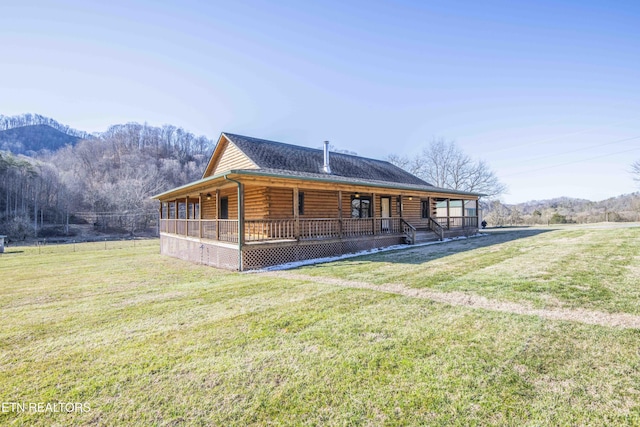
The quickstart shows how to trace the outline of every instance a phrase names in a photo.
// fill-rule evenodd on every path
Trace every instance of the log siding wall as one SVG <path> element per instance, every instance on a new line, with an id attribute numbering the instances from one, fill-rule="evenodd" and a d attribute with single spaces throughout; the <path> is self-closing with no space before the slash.
<path id="1" fill-rule="evenodd" d="M 271 187 L 268 190 L 268 206 L 267 219 L 284 219 L 293 218 L 293 188 Z"/>
<path id="2" fill-rule="evenodd" d="M 244 198 L 245 206 L 245 219 L 265 219 L 269 217 L 268 213 L 269 205 L 269 188 L 262 186 L 251 186 L 247 185 L 245 188 Z"/>
<path id="3" fill-rule="evenodd" d="M 257 169 L 256 165 L 240 150 L 232 143 L 228 142 L 223 153 L 214 168 L 212 175 L 229 171 L 233 169 Z"/>
<path id="4" fill-rule="evenodd" d="M 212 194 L 211 200 L 206 200 L 206 197 L 203 198 L 202 203 L 202 211 L 203 219 L 214 219 L 217 217 L 216 212 L 216 204 L 215 191 L 208 194 Z"/>
<path id="5" fill-rule="evenodd" d="M 309 218 L 339 218 L 338 197 L 338 191 L 322 191 L 300 188 L 300 192 L 304 193 L 304 214 L 299 217 L 304 219 Z"/>

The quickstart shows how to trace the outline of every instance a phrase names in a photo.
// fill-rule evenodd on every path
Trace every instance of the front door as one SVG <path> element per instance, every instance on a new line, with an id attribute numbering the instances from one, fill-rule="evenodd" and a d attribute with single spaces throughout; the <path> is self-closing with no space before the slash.
<path id="1" fill-rule="evenodd" d="M 386 197 L 382 197 L 381 200 L 381 206 L 382 230 L 388 232 L 389 230 L 389 220 L 384 218 L 390 218 L 390 198 Z"/>

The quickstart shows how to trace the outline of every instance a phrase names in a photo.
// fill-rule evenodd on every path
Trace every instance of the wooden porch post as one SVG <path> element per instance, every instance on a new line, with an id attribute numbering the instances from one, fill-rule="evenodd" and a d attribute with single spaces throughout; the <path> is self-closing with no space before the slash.
<path id="1" fill-rule="evenodd" d="M 177 224 L 179 215 L 178 214 L 178 203 L 177 199 L 175 200 L 174 201 L 174 215 L 175 219 L 174 224 L 174 228 L 173 233 L 176 234 L 177 234 Z"/>
<path id="2" fill-rule="evenodd" d="M 199 239 L 202 239 L 203 223 L 202 225 L 203 214 L 202 195 L 200 192 L 199 196 L 199 200 L 198 204 L 199 208 L 199 213 L 198 217 L 199 223 Z"/>
<path id="3" fill-rule="evenodd" d="M 377 234 L 376 229 L 377 210 L 376 197 L 376 193 L 372 193 L 372 222 L 373 228 L 372 226 L 373 234 L 376 235 Z"/>
<path id="4" fill-rule="evenodd" d="M 399 195 L 398 198 L 398 202 L 400 210 L 400 217 L 403 218 L 404 208 L 403 206 L 402 195 Z"/>
<path id="5" fill-rule="evenodd" d="M 342 198 L 342 192 L 340 189 L 338 192 L 338 204 L 339 222 L 338 220 L 339 228 L 339 238 L 342 239 L 343 235 L 343 219 Z"/>
<path id="6" fill-rule="evenodd" d="M 297 186 L 293 188 L 293 197 L 294 231 L 294 238 L 298 241 L 300 237 L 300 233 L 299 202 L 299 189 Z"/>
<path id="7" fill-rule="evenodd" d="M 447 213 L 447 229 L 450 230 L 450 199 L 448 198 L 446 199 Z"/>
<path id="8" fill-rule="evenodd" d="M 244 220 L 245 222 L 244 207 L 244 184 L 238 182 L 238 237 L 239 249 L 241 253 L 245 238 L 244 233 L 245 227 Z M 242 265 L 240 265 L 240 271 L 242 271 Z"/>
<path id="9" fill-rule="evenodd" d="M 185 198 L 185 236 L 188 236 L 189 218 L 189 198 L 188 194 Z"/>
<path id="10" fill-rule="evenodd" d="M 215 207 L 216 231 L 216 240 L 220 241 L 220 225 L 219 221 L 220 209 L 220 190 L 216 189 Z"/>
<path id="11" fill-rule="evenodd" d="M 465 200 L 463 199 L 461 200 L 462 208 L 462 227 L 465 228 L 466 228 L 465 215 Z"/>

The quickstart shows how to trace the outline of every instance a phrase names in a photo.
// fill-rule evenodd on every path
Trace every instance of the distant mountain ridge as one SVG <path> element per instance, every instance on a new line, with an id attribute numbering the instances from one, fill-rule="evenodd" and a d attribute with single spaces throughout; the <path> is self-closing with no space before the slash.
<path id="1" fill-rule="evenodd" d="M 640 221 L 640 192 L 629 193 L 598 201 L 567 197 L 560 197 L 544 200 L 535 200 L 514 204 L 503 204 L 498 200 L 482 202 L 483 216 L 491 226 L 516 225 L 529 225 L 557 223 L 586 223 L 603 222 Z"/>
<path id="2" fill-rule="evenodd" d="M 596 209 L 603 209 L 622 211 L 632 209 L 632 203 L 640 197 L 640 193 L 634 191 L 634 193 L 619 195 L 603 200 L 597 201 L 593 201 L 585 199 L 566 197 L 560 197 L 543 200 L 533 200 L 521 203 L 506 205 L 520 209 L 523 214 L 530 214 L 537 210 L 540 211 L 544 209 L 552 209 L 563 210 L 571 212 L 578 212 Z"/>
<path id="3" fill-rule="evenodd" d="M 26 113 L 21 115 L 9 116 L 0 114 L 0 150 L 8 151 L 14 154 L 34 155 L 44 150 L 54 152 L 68 145 L 73 146 L 81 140 L 96 138 L 92 134 L 74 129 L 51 118 L 38 114 Z"/>
<path id="4" fill-rule="evenodd" d="M 68 145 L 74 145 L 83 138 L 67 134 L 48 125 L 40 124 L 35 125 L 22 126 L 0 131 L 0 150 L 8 151 L 14 154 L 28 154 L 40 152 L 42 150 L 55 151 Z"/>

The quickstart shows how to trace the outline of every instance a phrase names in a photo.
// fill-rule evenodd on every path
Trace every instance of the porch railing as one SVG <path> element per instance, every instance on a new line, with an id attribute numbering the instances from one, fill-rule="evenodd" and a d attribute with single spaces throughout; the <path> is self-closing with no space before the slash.
<path id="1" fill-rule="evenodd" d="M 439 222 L 434 219 L 430 217 L 429 220 L 429 229 L 436 233 L 441 241 L 444 239 L 444 231 L 443 227 L 439 224 Z"/>
<path id="2" fill-rule="evenodd" d="M 201 220 L 202 224 L 202 238 L 233 243 L 238 243 L 238 220 L 219 219 L 217 220 Z"/>
<path id="3" fill-rule="evenodd" d="M 347 219 L 342 219 L 342 236 L 350 237 L 372 235 L 374 234 L 374 223 L 373 219 L 361 218 L 349 218 Z"/>
<path id="4" fill-rule="evenodd" d="M 278 240 L 312 240 L 379 235 L 405 235 L 409 241 L 415 242 L 415 227 L 401 218 L 317 218 L 315 219 L 299 219 L 297 225 L 295 219 L 279 219 L 269 220 L 256 219 L 244 220 L 245 242 L 273 241 Z M 238 243 L 238 221 L 225 219 L 211 220 L 161 219 L 160 224 L 160 232 L 232 243 Z M 468 228 L 478 228 L 478 217 L 451 217 L 449 218 L 429 218 L 429 227 L 443 240 L 446 230 Z"/>
<path id="5" fill-rule="evenodd" d="M 433 221 L 438 223 L 443 229 L 447 230 L 451 229 L 472 228 L 478 228 L 478 218 L 469 216 L 462 217 L 461 215 L 457 217 L 440 217 L 432 218 Z"/>
<path id="6" fill-rule="evenodd" d="M 286 219 L 282 220 L 245 220 L 245 241 L 283 240 L 291 239 L 295 239 L 295 220 L 291 219 Z"/>
<path id="7" fill-rule="evenodd" d="M 340 224 L 341 220 L 336 218 L 326 218 L 322 219 L 299 219 L 300 227 L 300 239 L 303 240 L 320 239 L 339 238 L 340 236 L 341 225 Z"/>
<path id="8" fill-rule="evenodd" d="M 199 237 L 200 235 L 200 220 L 186 220 L 187 234 L 191 237 Z"/>
<path id="9" fill-rule="evenodd" d="M 403 231 L 402 225 L 404 221 L 400 218 L 397 217 L 393 218 L 375 218 L 376 230 L 376 234 L 387 234 L 391 235 L 396 234 L 401 234 Z"/>
<path id="10" fill-rule="evenodd" d="M 298 224 L 299 229 L 296 231 L 296 221 L 292 219 L 270 220 L 245 220 L 245 241 L 250 242 L 282 240 L 293 240 L 297 238 L 301 240 L 328 239 L 334 238 L 366 236 L 377 234 L 384 234 L 391 235 L 403 233 L 402 218 L 369 218 L 357 219 L 347 218 L 343 219 L 333 218 L 318 218 L 316 219 L 299 219 Z M 238 243 L 238 220 L 207 220 L 161 219 L 160 224 L 160 232 L 234 243 Z"/>
<path id="11" fill-rule="evenodd" d="M 409 244 L 415 244 L 416 240 L 416 231 L 417 231 L 415 227 L 409 223 L 403 220 L 401 220 L 402 232 L 406 239 Z"/>

